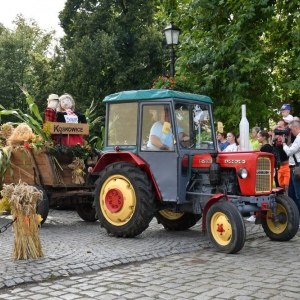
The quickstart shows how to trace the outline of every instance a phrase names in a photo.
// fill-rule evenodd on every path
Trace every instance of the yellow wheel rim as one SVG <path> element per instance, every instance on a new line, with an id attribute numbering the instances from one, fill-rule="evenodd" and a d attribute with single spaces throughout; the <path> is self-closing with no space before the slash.
<path id="1" fill-rule="evenodd" d="M 217 212 L 212 216 L 211 221 L 211 231 L 214 238 L 216 242 L 220 245 L 225 246 L 229 244 L 231 240 L 232 236 L 232 227 L 230 222 L 228 218 L 225 214 L 220 212 Z"/>
<path id="2" fill-rule="evenodd" d="M 164 217 L 169 220 L 176 220 L 180 218 L 184 215 L 184 212 L 180 213 L 175 213 L 167 209 L 162 209 L 164 210 L 160 210 L 159 213 Z"/>
<path id="3" fill-rule="evenodd" d="M 102 186 L 100 193 L 100 207 L 103 214 L 106 220 L 110 223 L 116 226 L 121 226 L 126 224 L 131 218 L 135 210 L 136 204 L 136 197 L 134 189 L 132 185 L 129 180 L 125 177 L 121 175 L 113 175 L 106 180 Z"/>
<path id="4" fill-rule="evenodd" d="M 272 219 L 269 219 L 273 217 L 272 210 L 268 210 L 267 213 L 267 223 L 268 227 L 273 233 L 278 234 L 282 233 L 286 228 L 288 224 L 288 222 L 287 221 L 284 223 L 277 222 L 276 225 L 276 227 Z M 285 214 L 286 218 L 287 217 L 287 213 L 285 209 L 281 204 L 277 203 L 276 209 L 276 213 L 277 215 L 281 214 Z M 287 218 L 285 219 L 287 220 Z"/>

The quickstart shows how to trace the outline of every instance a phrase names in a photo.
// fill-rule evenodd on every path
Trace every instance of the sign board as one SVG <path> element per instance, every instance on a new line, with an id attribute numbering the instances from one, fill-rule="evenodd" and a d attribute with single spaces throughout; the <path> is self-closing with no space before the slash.
<path id="1" fill-rule="evenodd" d="M 88 124 L 80 123 L 71 123 L 53 122 L 49 122 L 50 126 L 50 133 L 53 134 L 64 134 L 75 135 L 73 134 L 80 135 L 88 135 L 89 133 L 89 126 Z"/>

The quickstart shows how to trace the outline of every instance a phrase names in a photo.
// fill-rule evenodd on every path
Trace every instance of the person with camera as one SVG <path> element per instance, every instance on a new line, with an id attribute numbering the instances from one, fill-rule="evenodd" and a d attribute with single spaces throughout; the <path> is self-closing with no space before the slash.
<path id="1" fill-rule="evenodd" d="M 295 136 L 295 140 L 288 147 L 285 135 L 280 136 L 280 140 L 282 141 L 283 149 L 285 152 L 289 157 L 290 175 L 290 179 L 288 191 L 288 196 L 294 200 L 298 208 L 299 212 L 300 212 L 300 182 L 295 179 L 294 172 L 295 166 L 296 164 L 294 158 L 296 158 L 297 162 L 300 162 L 300 122 L 298 121 L 292 121 L 290 124 L 290 130 L 293 136 Z"/>
<path id="2" fill-rule="evenodd" d="M 273 145 L 274 148 L 278 151 L 280 158 L 280 167 L 277 171 L 275 175 L 275 182 L 276 186 L 279 186 L 284 188 L 286 194 L 288 194 L 289 183 L 290 181 L 290 177 L 289 158 L 283 148 L 282 141 L 283 141 L 282 137 L 288 137 L 288 144 L 290 144 L 291 138 L 291 136 L 289 128 L 287 123 L 282 120 L 280 120 L 274 128 Z"/>

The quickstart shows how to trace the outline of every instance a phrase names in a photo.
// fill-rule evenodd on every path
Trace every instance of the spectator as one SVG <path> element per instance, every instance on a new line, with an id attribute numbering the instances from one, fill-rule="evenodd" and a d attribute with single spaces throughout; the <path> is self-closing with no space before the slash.
<path id="1" fill-rule="evenodd" d="M 281 108 L 280 109 L 283 119 L 286 123 L 291 123 L 293 120 L 293 116 L 290 114 L 291 108 L 289 104 L 283 104 Z"/>
<path id="2" fill-rule="evenodd" d="M 280 186 L 280 187 L 284 188 L 286 194 L 288 194 L 290 178 L 289 158 L 283 148 L 282 142 L 281 135 L 274 135 L 273 142 L 273 147 L 275 147 L 279 153 L 280 157 L 281 164 L 279 170 L 276 172 L 275 177 L 275 182 L 276 186 Z M 282 131 L 286 130 L 288 125 L 282 120 L 280 120 L 274 128 L 275 129 Z"/>
<path id="3" fill-rule="evenodd" d="M 224 151 L 224 150 L 229 144 L 229 143 L 226 139 L 226 133 L 224 132 L 218 132 L 217 135 L 218 146 L 220 150 L 218 151 Z"/>
<path id="4" fill-rule="evenodd" d="M 292 121 L 290 125 L 290 127 L 292 134 L 296 137 L 293 143 L 289 146 L 286 143 L 284 137 L 280 137 L 283 145 L 283 149 L 289 157 L 290 171 L 290 179 L 288 191 L 288 196 L 292 198 L 295 202 L 298 208 L 298 209 L 300 213 L 300 182 L 299 182 L 294 178 L 294 174 L 295 162 L 294 157 L 299 163 L 300 161 L 300 122 L 298 121 Z"/>
<path id="5" fill-rule="evenodd" d="M 257 151 L 259 146 L 259 143 L 257 139 L 257 135 L 260 130 L 260 129 L 261 128 L 256 126 L 252 128 L 252 138 L 250 140 L 250 147 L 254 150 L 252 151 Z"/>
<path id="6" fill-rule="evenodd" d="M 227 135 L 227 140 L 229 143 L 229 145 L 222 151 L 225 152 L 231 152 L 238 151 L 238 148 L 236 139 L 236 135 L 232 132 L 228 132 Z"/>
<path id="7" fill-rule="evenodd" d="M 269 141 L 269 135 L 267 131 L 263 130 L 259 131 L 257 136 L 258 140 L 261 145 L 259 146 L 259 150 L 262 152 L 266 152 L 273 153 L 272 151 L 273 147 L 269 144 L 268 139 Z"/>

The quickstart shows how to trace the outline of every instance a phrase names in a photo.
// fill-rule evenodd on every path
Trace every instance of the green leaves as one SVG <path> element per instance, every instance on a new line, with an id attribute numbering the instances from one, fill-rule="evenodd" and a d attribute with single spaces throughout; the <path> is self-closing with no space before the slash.
<path id="1" fill-rule="evenodd" d="M 189 1 L 181 1 L 172 14 L 177 16 L 174 21 L 182 30 L 180 38 L 181 43 L 175 52 L 180 56 L 176 63 L 176 73 L 186 75 L 198 85 L 200 93 L 209 95 L 214 101 L 215 120 L 224 122 L 227 130 L 236 130 L 241 116 L 241 104 L 247 104 L 247 117 L 251 126 L 257 125 L 268 128 L 270 119 L 278 120 L 280 116 L 274 109 L 278 108 L 284 103 L 290 103 L 296 107 L 300 94 L 299 86 L 300 52 L 300 33 L 299 14 L 300 4 L 296 1 L 270 1 L 266 0 L 254 1 L 241 0 L 235 1 L 203 0 L 202 1 L 193 0 Z M 170 3 L 162 2 L 170 9 Z"/>

